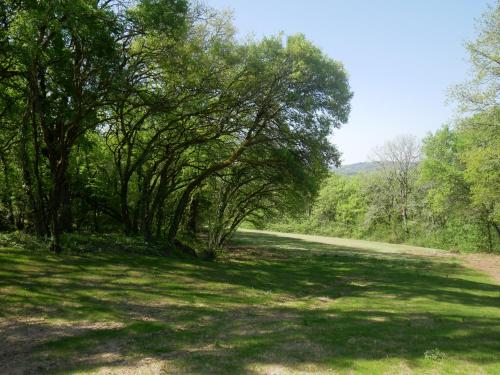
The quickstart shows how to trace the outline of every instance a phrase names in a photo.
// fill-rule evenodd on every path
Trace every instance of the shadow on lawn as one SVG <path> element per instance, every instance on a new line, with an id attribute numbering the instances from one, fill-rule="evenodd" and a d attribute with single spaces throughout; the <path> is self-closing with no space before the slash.
<path id="1" fill-rule="evenodd" d="M 293 367 L 306 364 L 327 368 L 349 368 L 359 359 L 401 358 L 418 367 L 425 351 L 437 348 L 448 355 L 479 364 L 494 363 L 500 347 L 499 328 L 500 286 L 462 278 L 472 272 L 456 264 L 430 261 L 423 257 L 379 254 L 260 234 L 240 234 L 236 236 L 231 254 L 221 262 L 188 261 L 142 256 L 116 255 L 69 256 L 60 260 L 51 256 L 43 257 L 0 249 L 0 285 L 2 289 L 0 315 L 6 322 L 0 326 L 0 373 L 21 371 L 61 373 L 78 368 L 89 370 L 104 366 L 132 365 L 147 357 L 163 361 L 165 373 L 180 371 L 191 373 L 255 373 L 254 364 Z M 416 311 L 404 307 L 414 299 L 422 299 L 422 308 Z M 367 300 L 362 309 L 355 303 L 362 298 Z M 346 297 L 355 304 L 342 303 Z"/>

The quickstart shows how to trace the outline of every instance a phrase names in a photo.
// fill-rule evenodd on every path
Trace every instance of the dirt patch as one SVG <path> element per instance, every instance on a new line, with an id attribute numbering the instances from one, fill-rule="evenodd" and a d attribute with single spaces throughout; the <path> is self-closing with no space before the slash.
<path id="1" fill-rule="evenodd" d="M 223 254 L 226 258 L 230 258 L 232 260 L 253 260 L 257 258 L 262 259 L 264 258 L 270 260 L 282 260 L 289 259 L 291 255 L 287 252 L 284 252 L 280 249 L 276 249 L 259 246 L 227 246 Z"/>
<path id="2" fill-rule="evenodd" d="M 460 259 L 463 259 L 468 266 L 488 274 L 500 285 L 500 255 L 484 254 L 469 254 L 467 255 L 456 256 Z"/>
<path id="3" fill-rule="evenodd" d="M 0 343 L 0 373 L 17 374 L 32 374 L 44 372 L 53 367 L 54 363 L 48 360 L 39 359 L 36 363 L 30 355 L 36 347 L 44 343 L 58 338 L 75 336 L 92 330 L 111 329 L 118 329 L 124 325 L 118 323 L 98 322 L 48 322 L 44 318 L 26 317 L 19 317 L 8 319 L 0 318 L 0 336 L 2 339 Z"/>

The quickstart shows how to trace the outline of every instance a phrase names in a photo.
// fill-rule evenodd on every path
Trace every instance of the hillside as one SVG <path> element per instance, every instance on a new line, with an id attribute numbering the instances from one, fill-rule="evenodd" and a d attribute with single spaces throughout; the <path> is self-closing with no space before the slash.
<path id="1" fill-rule="evenodd" d="M 375 170 L 376 166 L 377 165 L 373 162 L 358 162 L 360 163 L 355 163 L 351 164 L 343 165 L 338 168 L 334 168 L 333 171 L 334 172 L 339 174 L 348 176 L 357 174 L 361 172 L 369 172 Z"/>

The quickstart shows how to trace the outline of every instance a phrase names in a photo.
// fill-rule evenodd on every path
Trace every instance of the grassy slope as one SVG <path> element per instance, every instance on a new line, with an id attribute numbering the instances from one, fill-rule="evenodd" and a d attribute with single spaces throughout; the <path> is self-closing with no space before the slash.
<path id="1" fill-rule="evenodd" d="M 58 258 L 52 255 L 31 253 L 22 249 L 0 248 L 0 373 L 13 373 L 22 371 L 61 373 L 95 372 L 138 373 L 248 374 L 295 373 L 375 374 L 440 373 L 465 374 L 500 373 L 500 288 L 486 276 L 464 267 L 456 259 L 396 251 L 393 245 L 378 249 L 346 247 L 275 236 L 270 234 L 240 232 L 234 241 L 231 253 L 218 262 L 191 261 L 106 253 Z"/>

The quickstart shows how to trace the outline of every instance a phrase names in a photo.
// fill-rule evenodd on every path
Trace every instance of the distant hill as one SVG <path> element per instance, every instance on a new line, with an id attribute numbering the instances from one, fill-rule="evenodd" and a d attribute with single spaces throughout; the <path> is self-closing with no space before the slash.
<path id="1" fill-rule="evenodd" d="M 361 162 L 357 163 L 344 165 L 338 168 L 333 168 L 333 170 L 332 171 L 341 175 L 346 175 L 348 176 L 357 174 L 361 172 L 367 172 L 372 171 L 376 169 L 376 164 L 373 162 Z"/>

